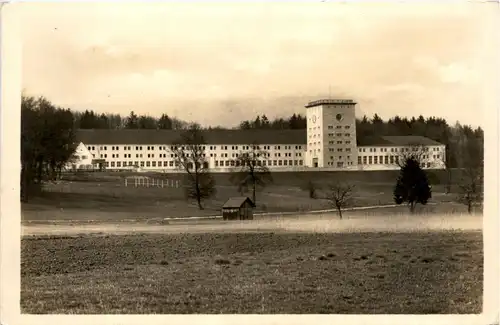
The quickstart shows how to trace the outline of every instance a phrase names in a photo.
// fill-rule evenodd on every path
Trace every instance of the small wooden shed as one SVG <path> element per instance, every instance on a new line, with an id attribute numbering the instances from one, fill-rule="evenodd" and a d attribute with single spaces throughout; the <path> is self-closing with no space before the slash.
<path id="1" fill-rule="evenodd" d="M 252 200 L 248 197 L 232 197 L 228 199 L 225 203 L 222 208 L 222 212 L 223 220 L 253 220 L 253 208 L 255 208 L 255 205 Z"/>

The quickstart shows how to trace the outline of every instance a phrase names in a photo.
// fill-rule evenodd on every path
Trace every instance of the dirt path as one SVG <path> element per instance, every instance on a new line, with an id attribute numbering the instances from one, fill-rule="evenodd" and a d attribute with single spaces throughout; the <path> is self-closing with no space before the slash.
<path id="1" fill-rule="evenodd" d="M 378 231 L 400 232 L 430 230 L 465 230 L 469 231 L 482 230 L 482 216 L 444 215 L 420 216 L 416 218 L 412 216 L 384 216 L 356 217 L 343 220 L 339 220 L 328 215 L 306 215 L 300 217 L 285 219 L 276 219 L 231 222 L 219 220 L 175 221 L 166 224 L 124 223 L 82 224 L 77 225 L 61 224 L 56 225 L 44 224 L 37 224 L 21 225 L 22 236 L 47 235 L 66 235 L 103 234 L 178 233 L 227 232 L 256 232 L 269 231 L 278 232 L 282 231 L 297 232 L 369 232 Z"/>

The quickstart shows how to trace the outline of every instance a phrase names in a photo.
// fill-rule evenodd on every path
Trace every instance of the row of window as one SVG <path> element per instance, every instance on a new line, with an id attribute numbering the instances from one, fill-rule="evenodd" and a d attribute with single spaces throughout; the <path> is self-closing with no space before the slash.
<path id="1" fill-rule="evenodd" d="M 338 159 L 336 160 L 343 160 L 343 156 L 337 156 Z M 351 160 L 351 156 L 349 155 L 347 156 L 346 157 L 347 160 Z M 334 156 L 330 156 L 330 160 L 334 160 Z"/>
<path id="2" fill-rule="evenodd" d="M 388 148 L 378 148 L 372 147 L 370 148 L 358 148 L 358 152 L 377 152 L 377 148 L 381 152 L 389 152 L 388 149 L 390 149 L 390 152 L 406 152 L 410 151 L 410 148 Z M 292 146 L 290 145 L 284 146 L 284 150 L 292 150 L 293 146 L 296 150 L 303 150 L 301 145 Z M 413 147 L 411 151 L 415 151 L 422 150 L 427 152 L 430 150 L 428 146 L 421 149 L 417 147 Z M 341 137 L 343 134 L 341 133 L 329 133 L 328 136 L 337 136 Z M 132 146 L 123 146 L 124 151 L 132 151 Z M 135 151 L 143 151 L 143 146 L 135 146 Z M 119 146 L 111 146 L 111 150 L 115 151 L 119 150 Z M 250 150 L 250 146 L 241 146 L 241 150 Z M 159 146 L 158 149 L 161 150 L 166 150 L 169 148 L 166 146 Z M 100 146 L 99 150 L 107 151 L 107 146 Z M 153 150 L 156 148 L 153 146 L 146 146 L 146 150 Z M 94 146 L 88 146 L 88 150 L 92 151 L 97 148 Z M 220 146 L 220 150 L 228 150 L 228 146 Z M 239 146 L 231 146 L 231 150 L 239 150 Z M 263 146 L 263 150 L 271 150 L 271 146 Z M 314 135 L 309 135 L 310 139 L 312 136 L 313 138 L 320 137 L 320 134 L 316 134 Z M 281 145 L 277 145 L 273 147 L 276 150 L 281 150 Z M 260 146 L 253 146 L 252 150 L 260 150 Z M 170 150 L 176 150 L 179 149 L 175 146 L 170 146 Z M 216 146 L 209 146 L 209 150 L 216 150 Z M 432 151 L 440 151 L 440 148 L 434 147 L 433 146 Z M 340 144 L 344 143 L 340 140 L 337 140 L 336 143 Z M 345 133 L 344 135 L 348 137 L 351 135 L 349 133 Z M 309 145 L 316 145 L 317 141 L 313 143 L 309 143 Z M 352 142 L 348 140 L 344 144 L 349 144 Z M 329 144 L 334 144 L 335 141 L 329 141 Z M 206 151 L 206 146 L 203 146 L 202 149 Z M 184 147 L 181 147 L 181 150 L 184 150 Z"/>
<path id="3" fill-rule="evenodd" d="M 136 166 L 145 167 L 179 167 L 178 162 L 170 161 L 137 161 L 124 161 L 122 162 L 118 161 L 116 162 L 113 161 L 109 162 L 105 162 L 106 167 L 132 167 Z"/>
<path id="4" fill-rule="evenodd" d="M 331 137 L 335 137 L 335 136 L 339 137 L 346 136 L 344 137 L 349 137 L 352 135 L 349 133 L 328 133 L 328 136 Z M 309 139 L 314 138 L 320 138 L 323 136 L 320 134 L 310 134 L 309 137 Z"/>
<path id="5" fill-rule="evenodd" d="M 363 165 L 372 164 L 398 164 L 399 162 L 399 156 L 366 156 L 360 157 L 362 156 L 358 156 L 358 164 L 365 164 Z"/>
<path id="6" fill-rule="evenodd" d="M 309 146 L 321 145 L 321 142 L 311 142 L 310 144 L 309 142 Z M 328 141 L 329 146 L 330 145 L 335 144 L 335 141 Z M 351 141 L 346 141 L 344 142 L 346 145 L 350 145 L 351 143 Z M 342 144 L 342 141 L 337 141 L 337 144 Z"/>
<path id="7" fill-rule="evenodd" d="M 399 156 L 362 156 L 364 157 L 358 156 L 358 164 L 368 165 L 375 164 L 398 164 L 399 162 Z M 428 158 L 430 156 L 422 156 L 422 159 Z M 430 162 L 426 164 L 430 166 Z"/>
<path id="8" fill-rule="evenodd" d="M 373 157 L 374 164 L 381 163 L 384 161 L 384 163 L 387 163 L 387 159 L 391 160 L 391 161 L 395 159 L 396 163 L 398 162 L 399 156 L 363 156 L 358 156 L 358 160 L 361 159 L 365 159 L 362 161 L 365 161 L 367 157 L 370 162 L 372 158 Z M 439 159 L 437 160 L 441 159 L 441 155 L 434 155 L 432 156 L 434 160 Z M 430 157 L 430 155 L 421 155 L 420 158 L 423 159 L 429 159 Z M 369 162 L 369 163 L 370 165 L 371 163 Z"/>
<path id="9" fill-rule="evenodd" d="M 336 167 L 341 168 L 344 166 L 344 162 L 342 161 L 337 161 L 336 163 L 334 162 L 328 162 L 327 165 L 330 166 L 335 166 L 336 164 Z M 347 165 L 351 166 L 352 164 L 353 166 L 353 162 L 349 161 L 348 160 Z"/>
<path id="10" fill-rule="evenodd" d="M 388 149 L 390 149 L 390 152 L 409 152 L 411 148 L 405 147 L 401 148 L 378 148 L 379 152 L 388 152 Z M 359 153 L 360 152 L 377 152 L 377 149 L 377 148 L 373 147 L 369 147 L 371 148 L 358 148 Z M 415 152 L 421 150 L 425 152 L 429 152 L 429 147 L 420 148 L 418 147 L 413 147 L 411 151 Z M 439 151 L 439 148 L 433 147 L 433 151 Z"/>
<path id="11" fill-rule="evenodd" d="M 232 146 L 231 147 L 232 150 L 237 150 L 241 147 L 241 150 L 250 150 L 251 147 L 253 151 L 254 150 L 261 150 L 261 146 Z M 294 147 L 296 151 L 297 150 L 301 150 L 303 146 L 299 145 L 291 146 L 293 145 L 285 145 L 284 148 L 286 150 L 293 150 Z M 133 150 L 134 146 L 123 146 L 123 151 L 129 151 Z M 113 151 L 117 151 L 120 150 L 120 146 L 112 146 L 109 148 Z M 151 151 L 155 150 L 156 146 L 145 146 L 146 150 Z M 168 150 L 168 146 L 157 146 L 158 150 Z M 108 146 L 99 146 L 99 150 L 104 151 L 108 150 Z M 143 146 L 135 146 L 135 151 L 143 151 Z M 92 151 L 96 150 L 96 146 L 87 146 L 88 150 Z M 221 145 L 219 149 L 222 150 L 228 150 L 228 146 L 224 145 L 225 146 Z M 267 146 L 262 146 L 263 150 L 271 150 L 271 146 L 265 145 Z M 274 150 L 281 150 L 281 145 L 273 146 Z M 217 150 L 217 146 L 208 146 L 209 150 Z M 175 146 L 170 146 L 170 150 L 176 150 L 179 148 Z M 205 150 L 207 146 L 202 146 L 202 149 Z M 181 147 L 181 150 L 184 150 L 184 147 Z"/>
<path id="12" fill-rule="evenodd" d="M 328 133 L 328 136 L 331 137 L 335 137 L 335 136 L 339 137 L 346 136 L 344 137 L 349 137 L 352 135 L 349 133 Z"/>
<path id="13" fill-rule="evenodd" d="M 333 125 L 329 125 L 328 124 L 327 129 L 336 129 L 338 130 L 343 128 L 346 129 L 350 129 L 351 126 L 347 125 L 346 126 L 338 125 L 334 127 Z M 321 128 L 322 127 L 316 126 L 318 127 L 311 127 L 310 126 L 309 131 L 315 131 L 317 130 L 319 132 Z"/>
<path id="14" fill-rule="evenodd" d="M 337 125 L 335 128 L 336 129 L 342 129 L 342 126 L 341 125 Z M 334 126 L 330 125 L 328 125 L 328 129 L 334 129 Z M 350 129 L 350 127 L 351 126 L 347 125 L 343 127 L 346 129 Z"/>
<path id="15" fill-rule="evenodd" d="M 399 156 L 366 156 L 362 157 L 358 156 L 358 164 L 368 165 L 383 164 L 398 164 L 399 162 Z M 432 163 L 428 162 L 421 162 L 421 164 L 422 168 L 426 168 L 424 167 L 430 168 Z"/>
<path id="16" fill-rule="evenodd" d="M 351 152 L 351 148 L 330 148 L 329 149 L 328 148 L 329 152 L 335 152 L 335 151 L 339 152 L 343 152 L 344 150 L 345 149 L 346 152 Z"/>
<path id="17" fill-rule="evenodd" d="M 339 140 L 337 141 L 328 141 L 328 144 L 342 144 L 344 143 L 343 141 Z M 348 141 L 345 141 L 345 145 L 346 144 L 348 145 L 352 143 L 351 142 L 350 140 L 346 140 Z"/>
<path id="18" fill-rule="evenodd" d="M 113 168 L 115 167 L 119 168 L 124 167 L 132 167 L 136 166 L 145 167 L 179 167 L 179 163 L 176 161 L 116 161 L 118 162 L 113 161 L 109 162 L 105 162 L 105 166 Z M 255 163 L 260 166 L 303 166 L 303 160 L 259 160 Z M 234 167 L 240 165 L 238 161 L 230 160 L 224 161 L 215 161 L 215 167 Z M 208 163 L 205 162 L 205 168 L 208 168 Z"/>
<path id="19" fill-rule="evenodd" d="M 358 164 L 394 164 L 399 162 L 399 156 L 358 156 Z M 129 166 L 133 166 L 132 161 L 127 161 L 129 162 L 124 162 L 124 166 L 128 165 Z M 156 164 L 155 160 L 152 162 L 146 161 L 148 167 L 151 162 L 155 168 Z M 439 155 L 433 155 L 433 159 L 439 159 L 442 157 Z M 424 155 L 420 158 L 425 159 L 429 159 L 430 155 Z M 336 152 L 343 152 L 342 148 L 337 148 Z M 345 148 L 346 152 L 350 152 L 350 148 Z M 101 154 L 101 158 L 106 158 L 106 154 L 102 155 Z M 164 166 L 167 166 L 167 161 L 163 161 Z M 177 157 L 177 155 L 171 155 L 171 158 Z M 330 148 L 330 152 L 334 152 L 334 149 Z M 126 158 L 131 158 L 129 153 Z M 348 155 L 347 158 L 349 160 L 352 158 Z M 86 156 L 82 156 L 82 159 L 86 159 Z M 141 166 L 143 166 L 145 162 L 141 162 Z M 342 156 L 338 156 L 339 159 L 342 159 Z M 163 162 L 159 161 L 158 163 L 159 165 Z M 230 161 L 228 159 L 227 163 L 228 165 Z M 142 158 L 142 154 L 141 156 L 136 158 Z M 330 159 L 334 159 L 332 155 Z M 121 161 L 116 163 L 121 164 Z M 171 160 L 171 167 L 173 163 Z M 235 157 L 238 157 L 237 153 Z M 189 157 L 189 154 L 186 155 Z M 116 162 L 112 162 L 113 164 Z M 217 167 L 217 160 L 216 165 Z M 202 156 L 205 157 L 205 155 Z"/>
<path id="20" fill-rule="evenodd" d="M 120 154 L 111 154 L 111 158 L 115 158 L 116 159 L 120 158 Z M 130 154 L 123 154 L 123 158 L 132 158 L 132 155 Z M 147 158 L 155 158 L 155 154 L 147 154 Z M 167 154 L 159 154 L 159 158 L 167 158 Z M 137 154 L 136 153 L 135 158 L 143 158 L 143 154 Z M 108 158 L 107 154 L 100 154 L 100 158 Z M 177 157 L 177 155 L 171 154 L 168 156 L 173 157 Z M 202 155 L 205 156 L 205 154 Z M 95 155 L 92 156 L 95 157 Z"/>
<path id="21" fill-rule="evenodd" d="M 303 160 L 258 160 L 257 159 L 256 164 L 254 160 L 254 165 L 263 166 L 303 166 Z M 215 167 L 239 167 L 239 164 L 240 165 L 238 161 L 215 161 Z"/>
<path id="22" fill-rule="evenodd" d="M 111 154 L 111 158 L 119 159 L 120 158 L 120 154 Z M 236 153 L 232 153 L 232 158 L 238 158 L 240 154 Z M 123 154 L 124 158 L 132 158 L 132 154 Z M 147 154 L 147 158 L 155 158 L 155 154 Z M 167 158 L 167 154 L 159 154 L 159 158 Z M 302 152 L 298 152 L 294 154 L 297 157 L 302 157 Z M 227 158 L 229 154 L 225 153 L 222 153 L 220 157 Z M 286 157 L 292 157 L 292 153 L 284 153 L 285 158 Z M 143 158 L 143 154 L 137 154 L 136 153 L 135 158 Z M 100 158 L 108 158 L 107 154 L 100 154 Z M 275 153 L 274 156 L 277 157 L 281 157 L 281 153 Z M 177 157 L 177 154 L 170 154 L 170 158 Z M 270 157 L 271 155 L 267 153 L 262 154 L 266 157 Z M 211 152 L 210 157 L 217 157 L 217 154 L 212 154 Z M 262 155 L 258 152 L 255 156 L 259 157 Z M 186 153 L 186 157 L 188 157 L 191 155 L 188 153 Z M 202 154 L 202 157 L 206 157 L 206 154 Z M 82 156 L 83 159 L 86 159 L 86 156 Z"/>

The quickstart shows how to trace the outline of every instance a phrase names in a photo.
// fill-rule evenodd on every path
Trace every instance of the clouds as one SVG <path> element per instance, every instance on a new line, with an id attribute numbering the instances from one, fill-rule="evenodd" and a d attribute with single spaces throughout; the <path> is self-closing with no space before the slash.
<path id="1" fill-rule="evenodd" d="M 55 102 L 76 108 L 91 108 L 101 111 L 118 111 L 124 114 L 133 109 L 137 112 L 158 115 L 164 112 L 216 124 L 235 124 L 231 121 L 252 117 L 253 113 L 266 113 L 269 117 L 303 110 L 303 99 L 328 95 L 329 85 L 334 96 L 352 96 L 360 102 L 360 110 L 368 114 L 378 113 L 382 116 L 413 114 L 410 109 L 426 115 L 441 115 L 455 120 L 459 116 L 445 108 L 471 102 L 479 95 L 478 79 L 482 68 L 479 58 L 482 48 L 480 16 L 471 6 L 393 4 L 389 6 L 363 4 L 272 4 L 236 5 L 151 3 L 114 5 L 97 3 L 77 4 L 47 3 L 42 4 L 24 3 L 20 11 L 24 20 L 31 21 L 23 32 L 24 46 L 23 68 L 24 86 L 28 92 L 43 94 Z M 473 108 L 463 107 L 461 118 L 474 118 Z"/>

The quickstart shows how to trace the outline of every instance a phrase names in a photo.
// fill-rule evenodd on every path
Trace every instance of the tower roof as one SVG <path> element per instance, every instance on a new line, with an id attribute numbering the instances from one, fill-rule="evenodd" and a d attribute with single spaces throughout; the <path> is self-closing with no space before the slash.
<path id="1" fill-rule="evenodd" d="M 305 105 L 306 108 L 324 105 L 333 105 L 344 104 L 353 105 L 357 104 L 354 100 L 350 99 L 319 99 L 321 100 L 312 101 Z"/>

